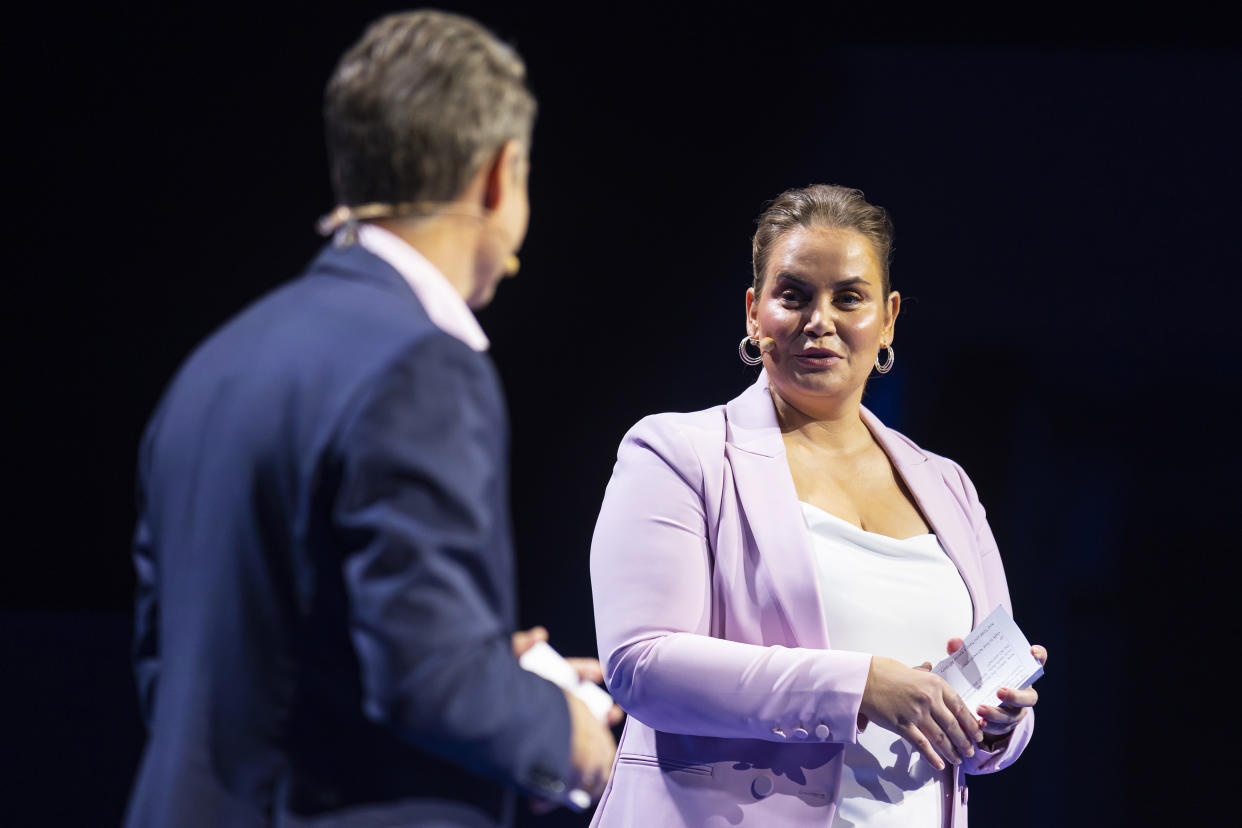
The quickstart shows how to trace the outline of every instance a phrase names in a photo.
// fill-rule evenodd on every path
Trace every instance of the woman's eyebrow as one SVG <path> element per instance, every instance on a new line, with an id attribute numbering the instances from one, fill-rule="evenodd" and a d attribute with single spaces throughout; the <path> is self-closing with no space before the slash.
<path id="1" fill-rule="evenodd" d="M 872 283 L 863 277 L 850 277 L 831 283 L 833 288 L 849 287 L 855 285 L 862 285 L 871 286 Z M 788 271 L 781 271 L 776 274 L 777 280 L 786 280 L 791 281 L 803 287 L 811 287 L 813 283 Z"/>
<path id="2" fill-rule="evenodd" d="M 781 271 L 776 274 L 776 278 L 779 280 L 785 280 L 794 282 L 799 285 L 805 287 L 809 287 L 811 282 L 799 277 L 788 271 Z"/>
<path id="3" fill-rule="evenodd" d="M 846 287 L 854 285 L 865 285 L 870 286 L 871 282 L 861 277 L 852 277 L 833 283 L 834 287 Z"/>

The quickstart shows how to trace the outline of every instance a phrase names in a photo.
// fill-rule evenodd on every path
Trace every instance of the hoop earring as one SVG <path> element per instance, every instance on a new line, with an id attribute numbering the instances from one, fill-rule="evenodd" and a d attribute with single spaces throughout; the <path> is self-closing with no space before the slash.
<path id="1" fill-rule="evenodd" d="M 886 361 L 881 364 L 878 351 L 875 363 L 875 369 L 881 374 L 887 374 L 892 368 L 895 361 L 895 351 L 891 345 L 887 345 L 880 348 L 888 352 Z"/>
<path id="2" fill-rule="evenodd" d="M 739 356 L 744 363 L 748 365 L 759 365 L 762 361 L 762 353 L 758 356 L 753 356 L 748 352 L 746 347 L 748 343 L 753 344 L 758 348 L 758 340 L 748 336 L 744 336 L 741 340 L 738 347 Z"/>

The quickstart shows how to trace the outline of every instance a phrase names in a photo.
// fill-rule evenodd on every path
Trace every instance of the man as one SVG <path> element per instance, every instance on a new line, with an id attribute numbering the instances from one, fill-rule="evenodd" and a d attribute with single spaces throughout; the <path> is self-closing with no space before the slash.
<path id="1" fill-rule="evenodd" d="M 254 303 L 203 343 L 178 371 L 145 433 L 139 461 L 139 518 L 134 547 L 138 581 L 135 653 L 140 696 L 151 732 L 126 817 L 129 826 L 375 825 L 494 826 L 511 822 L 515 789 L 560 802 L 576 787 L 598 796 L 609 774 L 615 744 L 581 702 L 519 667 L 514 655 L 514 576 L 507 508 L 506 415 L 484 336 L 467 307 L 483 307 L 514 260 L 526 230 L 528 153 L 535 108 L 519 57 L 471 19 L 424 10 L 380 19 L 341 60 L 326 90 L 325 117 L 340 231 L 301 277 Z"/>

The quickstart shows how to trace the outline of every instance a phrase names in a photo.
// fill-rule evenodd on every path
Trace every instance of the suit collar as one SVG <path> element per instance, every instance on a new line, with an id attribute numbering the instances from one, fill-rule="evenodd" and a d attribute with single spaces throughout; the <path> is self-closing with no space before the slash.
<path id="1" fill-rule="evenodd" d="M 327 243 L 309 266 L 307 273 L 323 273 L 372 286 L 417 303 L 417 299 L 412 289 L 398 271 L 389 264 L 357 243 L 338 245 L 335 240 Z"/>
<path id="2" fill-rule="evenodd" d="M 357 244 L 382 259 L 399 273 L 413 291 L 434 324 L 440 329 L 461 341 L 476 352 L 486 352 L 490 343 L 466 302 L 440 270 L 419 251 L 402 238 L 374 224 L 364 223 L 356 229 Z M 343 230 L 338 237 L 345 238 Z"/>
<path id="3" fill-rule="evenodd" d="M 433 325 L 478 352 L 485 352 L 490 343 L 469 308 L 440 272 L 416 250 L 398 237 L 379 228 L 368 225 L 359 229 L 359 237 L 352 241 L 342 233 L 322 248 L 319 254 L 308 269 L 308 273 L 322 273 L 364 284 L 386 291 L 419 308 Z"/>
<path id="4" fill-rule="evenodd" d="M 726 421 L 727 425 L 726 442 L 743 451 L 764 457 L 784 456 L 785 449 L 765 370 L 761 370 L 755 382 L 740 395 L 726 404 Z"/>
<path id="5" fill-rule="evenodd" d="M 886 426 L 864 406 L 860 408 L 862 420 L 891 461 L 900 468 L 907 468 L 927 462 L 927 455 L 911 442 Z"/>

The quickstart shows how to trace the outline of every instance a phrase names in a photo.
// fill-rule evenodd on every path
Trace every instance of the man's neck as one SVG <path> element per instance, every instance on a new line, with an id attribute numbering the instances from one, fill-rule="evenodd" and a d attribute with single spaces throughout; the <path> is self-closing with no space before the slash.
<path id="1" fill-rule="evenodd" d="M 415 219 L 397 219 L 377 221 L 377 225 L 397 236 L 410 245 L 435 266 L 463 299 L 469 301 L 474 290 L 477 249 L 482 228 L 481 221 L 465 210 L 457 211 L 450 207 L 443 214 Z"/>

